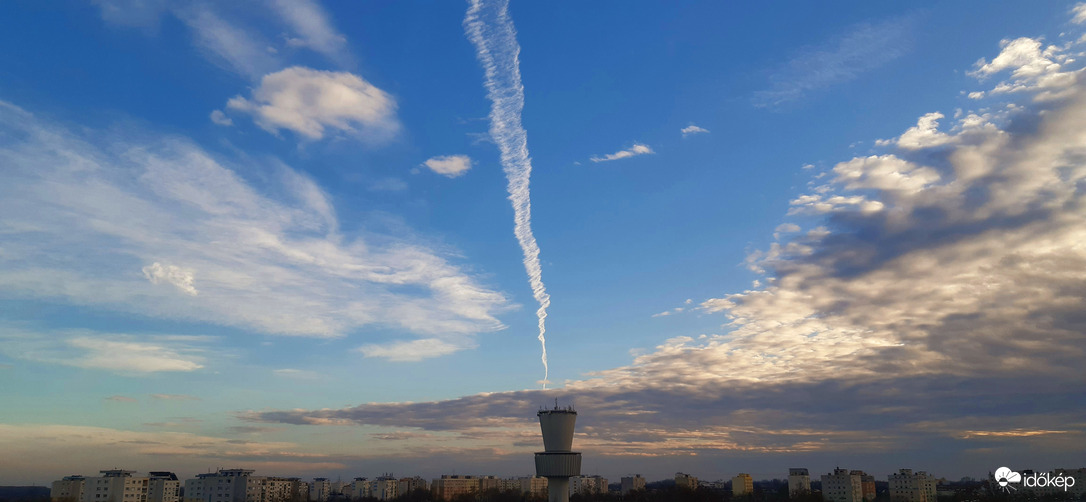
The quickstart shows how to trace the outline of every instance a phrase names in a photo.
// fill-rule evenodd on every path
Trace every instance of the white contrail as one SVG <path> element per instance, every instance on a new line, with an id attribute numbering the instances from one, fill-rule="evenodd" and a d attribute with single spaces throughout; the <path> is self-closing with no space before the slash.
<path id="1" fill-rule="evenodd" d="M 542 383 L 545 390 L 549 373 L 546 348 L 545 321 L 550 301 L 541 277 L 540 251 L 531 229 L 530 197 L 529 184 L 532 167 L 527 145 L 527 134 L 522 125 L 521 116 L 524 105 L 524 95 L 519 70 L 519 48 L 514 27 L 508 13 L 508 0 L 469 0 L 470 5 L 464 20 L 466 34 L 476 48 L 476 54 L 485 72 L 485 86 L 492 105 L 490 115 L 490 134 L 500 149 L 502 166 L 508 181 L 509 198 L 513 206 L 515 222 L 514 233 L 524 253 L 523 262 L 528 275 L 535 300 L 540 304 L 537 312 L 539 332 L 538 338 L 542 347 L 542 361 L 545 372 Z"/>

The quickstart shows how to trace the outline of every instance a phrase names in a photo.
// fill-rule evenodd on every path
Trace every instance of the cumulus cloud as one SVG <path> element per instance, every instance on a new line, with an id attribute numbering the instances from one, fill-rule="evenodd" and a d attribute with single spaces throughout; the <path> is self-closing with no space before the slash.
<path id="1" fill-rule="evenodd" d="M 907 53 L 911 48 L 911 34 L 914 21 L 911 17 L 874 24 L 864 23 L 851 27 L 840 35 L 817 46 L 806 49 L 782 66 L 774 70 L 770 77 L 770 88 L 754 93 L 753 104 L 760 107 L 771 107 L 799 99 L 811 92 L 855 79 L 862 73 L 876 69 Z"/>
<path id="2" fill-rule="evenodd" d="M 1019 458 L 1041 450 L 1050 463 L 1072 462 L 1086 445 L 1086 381 L 1081 370 L 1086 300 L 1086 152 L 1086 85 L 1077 79 L 1063 96 L 1014 107 L 998 122 L 966 117 L 939 142 L 909 141 L 894 154 L 854 158 L 835 165 L 827 188 L 792 201 L 818 225 L 751 255 L 748 265 L 765 278 L 748 290 L 703 300 L 699 312 L 725 316 L 721 332 L 671 338 L 637 357 L 629 365 L 592 374 L 557 390 L 490 393 L 437 402 L 369 404 L 340 409 L 249 412 L 243 418 L 258 422 L 305 424 L 344 420 L 367 425 L 406 427 L 467 437 L 487 429 L 528 452 L 535 444 L 520 439 L 536 433 L 532 409 L 557 397 L 575 402 L 580 410 L 578 449 L 608 456 L 709 455 L 834 451 L 849 455 L 923 450 L 937 467 L 952 469 L 973 452 Z M 891 463 L 871 468 L 893 470 Z"/>
<path id="3" fill-rule="evenodd" d="M 681 129 L 681 132 L 684 137 L 691 135 L 703 133 L 708 133 L 711 131 L 692 124 L 688 126 Z"/>
<path id="4" fill-rule="evenodd" d="M 331 199 L 310 178 L 272 159 L 265 165 L 227 164 L 182 138 L 141 134 L 147 141 L 132 143 L 84 129 L 78 135 L 11 105 L 0 102 L 0 139 L 0 164 L 5 165 L 5 183 L 0 183 L 0 230 L 4 235 L 4 252 L 0 257 L 0 291 L 10 297 L 31 298 L 153 317 L 233 326 L 261 333 L 326 337 L 343 336 L 364 326 L 384 326 L 414 339 L 421 336 L 445 338 L 463 347 L 474 346 L 465 335 L 504 328 L 494 315 L 509 308 L 507 297 L 487 287 L 410 234 L 389 235 L 341 232 Z M 183 358 L 164 367 L 193 370 L 193 360 Z M 243 174 L 259 168 L 261 184 L 251 184 Z"/>
<path id="5" fill-rule="evenodd" d="M 264 76 L 250 98 L 239 96 L 230 99 L 226 105 L 230 109 L 250 114 L 261 128 L 276 135 L 280 129 L 287 129 L 312 140 L 320 140 L 329 128 L 372 142 L 386 141 L 396 135 L 400 126 L 395 114 L 396 103 L 393 97 L 356 75 L 345 72 L 322 71 L 295 66 Z"/>
<path id="6" fill-rule="evenodd" d="M 221 126 L 233 126 L 233 121 L 220 110 L 213 110 L 210 115 L 210 120 L 214 123 Z"/>
<path id="7" fill-rule="evenodd" d="M 472 166 L 472 160 L 467 155 L 451 155 L 449 156 L 439 156 L 433 157 L 425 161 L 423 165 L 432 171 L 450 178 L 454 178 L 462 175 L 468 171 Z"/>
<path id="8" fill-rule="evenodd" d="M 981 80 L 1006 72 L 1010 72 L 1010 79 L 999 82 L 992 90 L 971 92 L 968 97 L 978 99 L 988 96 L 1029 91 L 1034 93 L 1034 99 L 1041 100 L 1060 98 L 1063 92 L 1069 92 L 1077 83 L 1077 76 L 1082 70 L 1071 71 L 1065 68 L 1064 64 L 1073 62 L 1065 47 L 1050 45 L 1045 47 L 1041 39 L 1023 37 L 1012 40 L 1006 39 L 1001 42 L 1001 52 L 990 62 L 982 58 L 975 63 L 974 68 L 969 74 Z"/>
<path id="9" fill-rule="evenodd" d="M 602 156 L 594 156 L 589 159 L 593 162 L 602 162 L 623 159 L 646 154 L 651 154 L 656 153 L 647 145 L 639 143 L 635 143 L 631 148 Z"/>

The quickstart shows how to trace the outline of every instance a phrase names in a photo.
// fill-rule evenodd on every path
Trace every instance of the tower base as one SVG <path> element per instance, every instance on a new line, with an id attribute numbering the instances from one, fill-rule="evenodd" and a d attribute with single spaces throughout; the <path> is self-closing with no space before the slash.
<path id="1" fill-rule="evenodd" d="M 569 477 L 548 477 L 548 502 L 569 502 Z"/>

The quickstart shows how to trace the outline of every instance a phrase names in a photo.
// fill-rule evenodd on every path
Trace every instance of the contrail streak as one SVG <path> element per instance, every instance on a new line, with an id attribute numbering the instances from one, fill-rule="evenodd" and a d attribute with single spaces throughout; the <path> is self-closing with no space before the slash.
<path id="1" fill-rule="evenodd" d="M 492 103 L 490 115 L 490 133 L 500 150 L 502 164 L 508 183 L 509 198 L 514 210 L 514 232 L 524 255 L 523 261 L 534 297 L 539 305 L 537 312 L 539 332 L 538 338 L 542 347 L 542 361 L 545 373 L 542 383 L 545 390 L 549 374 L 545 334 L 545 322 L 550 301 L 541 276 L 540 251 L 531 229 L 531 215 L 529 182 L 532 167 L 527 144 L 527 134 L 522 125 L 521 116 L 524 105 L 524 95 L 519 70 L 519 45 L 516 39 L 516 32 L 508 13 L 508 0 L 469 0 L 470 5 L 464 20 L 466 34 L 475 47 L 477 57 L 484 69 L 487 94 Z"/>

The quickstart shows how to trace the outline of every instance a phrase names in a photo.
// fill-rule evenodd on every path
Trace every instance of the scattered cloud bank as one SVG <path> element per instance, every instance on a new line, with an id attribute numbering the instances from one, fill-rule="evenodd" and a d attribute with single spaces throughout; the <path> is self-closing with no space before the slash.
<path id="1" fill-rule="evenodd" d="M 217 125 L 224 126 L 228 127 L 233 125 L 232 119 L 225 115 L 225 113 L 220 110 L 213 110 L 209 116 L 210 120 Z"/>
<path id="2" fill-rule="evenodd" d="M 308 48 L 323 55 L 332 61 L 344 66 L 351 66 L 351 57 L 348 50 L 346 37 L 335 29 L 328 15 L 317 2 L 310 0 L 271 0 L 272 11 L 278 14 L 281 21 L 292 29 L 296 35 L 286 38 L 287 46 Z"/>
<path id="3" fill-rule="evenodd" d="M 628 158 L 640 155 L 651 154 L 656 153 L 647 145 L 639 143 L 635 143 L 631 148 L 602 156 L 594 156 L 590 158 L 591 161 L 596 163 L 601 162 L 611 161 Z"/>
<path id="4" fill-rule="evenodd" d="M 681 129 L 681 132 L 684 138 L 685 137 L 692 135 L 704 133 L 708 133 L 711 131 L 692 124 L 688 126 Z"/>
<path id="5" fill-rule="evenodd" d="M 760 107 L 772 107 L 800 99 L 808 93 L 852 80 L 861 74 L 879 67 L 907 53 L 911 48 L 911 33 L 914 22 L 913 18 L 902 18 L 875 24 L 864 23 L 854 26 L 835 39 L 826 41 L 819 45 L 805 50 L 771 73 L 769 89 L 753 93 L 753 105 Z"/>
<path id="6" fill-rule="evenodd" d="M 8 297 L 37 299 L 154 317 L 234 326 L 260 333 L 322 337 L 345 336 L 367 326 L 385 326 L 409 338 L 439 338 L 462 349 L 474 345 L 470 335 L 504 328 L 494 315 L 511 307 L 505 296 L 482 285 L 442 255 L 408 235 L 380 235 L 341 231 L 332 201 L 311 179 L 272 159 L 266 165 L 226 164 L 181 137 L 157 137 L 144 131 L 138 143 L 84 129 L 78 134 L 0 101 L 0 164 L 5 165 L 5 181 L 0 188 L 0 231 L 4 236 L 4 249 L 0 256 L 0 291 Z M 156 368 L 195 369 L 199 361 L 151 351 L 163 360 Z M 80 364 L 116 366 L 107 351 Z M 89 337 L 85 342 L 91 351 L 130 342 L 119 340 L 97 345 Z M 249 182 L 243 174 L 259 167 L 261 183 Z"/>
<path id="7" fill-rule="evenodd" d="M 472 160 L 467 155 L 452 155 L 448 156 L 439 156 L 433 157 L 425 161 L 423 165 L 432 171 L 450 178 L 459 177 L 468 171 L 472 166 Z"/>
<path id="8" fill-rule="evenodd" d="M 400 125 L 395 115 L 396 103 L 391 96 L 356 75 L 345 72 L 320 71 L 302 67 L 291 67 L 262 77 L 259 87 L 253 90 L 251 98 L 236 96 L 228 101 L 227 108 L 252 115 L 258 126 L 275 135 L 281 129 L 287 129 L 312 140 L 321 140 L 329 127 L 373 143 L 387 141 L 398 133 Z"/>
<path id="9" fill-rule="evenodd" d="M 555 397 L 575 402 L 580 410 L 578 448 L 597 456 L 620 457 L 750 454 L 838 451 L 850 455 L 919 452 L 947 459 L 948 469 L 964 460 L 1042 451 L 1047 463 L 1072 462 L 1086 446 L 1086 379 L 1081 370 L 1086 304 L 1086 177 L 1086 81 L 1077 73 L 1061 88 L 1039 84 L 1023 92 L 1030 105 L 1007 107 L 999 114 L 964 113 L 946 133 L 938 130 L 939 113 L 922 117 L 916 127 L 883 144 L 892 152 L 838 162 L 826 184 L 793 201 L 791 212 L 805 215 L 816 223 L 806 232 L 792 223 L 775 230 L 788 238 L 748 257 L 749 268 L 765 276 L 749 290 L 705 300 L 696 307 L 704 314 L 725 315 L 723 333 L 672 337 L 626 366 L 595 373 L 558 390 L 490 393 L 430 403 L 374 403 L 340 409 L 248 412 L 242 417 L 253 422 L 310 424 L 350 422 L 472 437 L 488 431 L 494 443 L 512 443 L 526 452 L 536 446 L 538 430 L 531 411 Z"/>

